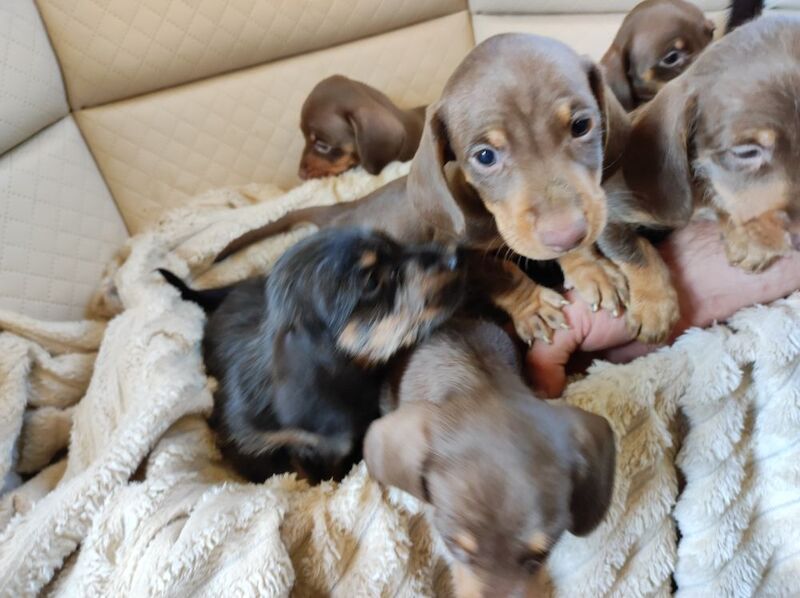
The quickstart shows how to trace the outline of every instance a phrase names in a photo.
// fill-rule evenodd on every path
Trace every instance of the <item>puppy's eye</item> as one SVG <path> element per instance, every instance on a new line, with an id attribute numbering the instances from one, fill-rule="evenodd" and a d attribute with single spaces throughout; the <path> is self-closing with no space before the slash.
<path id="1" fill-rule="evenodd" d="M 533 556 L 524 556 L 520 561 L 520 565 L 528 574 L 532 575 L 538 572 L 543 564 L 543 560 L 541 558 Z"/>
<path id="2" fill-rule="evenodd" d="M 592 128 L 592 119 L 587 116 L 578 116 L 573 119 L 571 125 L 571 133 L 573 138 L 581 138 L 588 134 Z"/>
<path id="3" fill-rule="evenodd" d="M 769 158 L 767 150 L 761 146 L 756 144 L 744 144 L 732 147 L 729 151 L 729 154 L 736 166 L 752 170 L 760 168 Z"/>
<path id="4" fill-rule="evenodd" d="M 332 146 L 320 140 L 316 140 L 313 146 L 315 151 L 320 154 L 324 155 L 328 154 L 332 150 Z"/>
<path id="5" fill-rule="evenodd" d="M 497 163 L 497 155 L 494 149 L 483 147 L 474 152 L 472 157 L 480 166 L 487 167 L 491 167 Z"/>
<path id="6" fill-rule="evenodd" d="M 370 297 L 376 294 L 380 288 L 381 284 L 381 280 L 376 270 L 373 269 L 368 272 L 364 281 L 363 290 L 363 295 L 366 297 Z"/>
<path id="7" fill-rule="evenodd" d="M 659 64 L 661 66 L 667 68 L 673 68 L 677 66 L 682 63 L 684 58 L 685 54 L 676 49 L 673 49 L 663 56 Z"/>

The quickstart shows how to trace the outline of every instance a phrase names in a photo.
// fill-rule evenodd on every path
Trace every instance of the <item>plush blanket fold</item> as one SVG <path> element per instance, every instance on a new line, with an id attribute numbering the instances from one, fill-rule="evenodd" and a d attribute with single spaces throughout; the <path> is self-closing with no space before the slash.
<path id="1" fill-rule="evenodd" d="M 360 464 L 342 483 L 310 487 L 291 476 L 277 476 L 260 485 L 244 483 L 222 461 L 205 420 L 212 403 L 212 383 L 204 374 L 200 350 L 204 316 L 198 307 L 184 302 L 153 270 L 164 265 L 202 288 L 225 284 L 265 270 L 288 245 L 311 230 L 307 227 L 259 243 L 216 265 L 212 259 L 230 240 L 299 206 L 353 200 L 408 170 L 394 163 L 377 178 L 356 170 L 335 179 L 309 182 L 287 193 L 258 185 L 205 193 L 190 207 L 167 215 L 153 231 L 131 239 L 111 265 L 92 304 L 92 319 L 79 322 L 42 322 L 0 311 L 0 596 L 56 595 L 77 596 L 449 596 L 447 557 L 439 540 L 430 530 L 423 506 L 405 493 L 378 487 Z M 566 401 L 607 417 L 616 433 L 619 449 L 614 501 L 605 522 L 589 538 L 562 537 L 548 562 L 549 592 L 564 597 L 670 595 L 673 579 L 681 596 L 800 596 L 800 292 L 785 300 L 741 311 L 725 326 L 687 332 L 675 345 L 621 367 L 600 363 L 567 390 Z M 679 471 L 686 481 L 679 494 Z"/>

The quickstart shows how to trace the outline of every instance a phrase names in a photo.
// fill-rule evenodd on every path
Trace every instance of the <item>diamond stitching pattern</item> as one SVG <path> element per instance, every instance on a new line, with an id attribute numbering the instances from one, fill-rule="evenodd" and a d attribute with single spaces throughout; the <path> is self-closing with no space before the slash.
<path id="1" fill-rule="evenodd" d="M 43 319 L 64 320 L 80 318 L 106 263 L 128 235 L 121 218 L 72 117 L 67 117 L 52 125 L 0 158 L 0 301 L 0 307 Z"/>
<path id="2" fill-rule="evenodd" d="M 37 0 L 64 71 L 70 103 L 74 109 L 93 106 L 281 58 L 324 48 L 464 10 L 467 0 L 226 0 L 194 0 L 190 2 L 168 2 L 158 0 Z"/>
<path id="3" fill-rule="evenodd" d="M 0 153 L 7 151 L 33 134 L 67 114 L 69 110 L 58 65 L 42 22 L 34 4 L 29 0 L 1 0 L 0 5 Z"/>
<path id="4" fill-rule="evenodd" d="M 338 71 L 377 86 L 404 107 L 428 103 L 437 97 L 447 77 L 473 45 L 468 13 L 464 12 L 319 52 L 288 59 L 114 104 L 78 112 L 77 119 L 132 233 L 140 231 L 166 209 L 184 204 L 189 197 L 211 188 L 253 182 L 271 182 L 286 189 L 297 184 L 296 170 L 303 142 L 298 126 L 301 103 L 314 84 L 325 76 Z"/>

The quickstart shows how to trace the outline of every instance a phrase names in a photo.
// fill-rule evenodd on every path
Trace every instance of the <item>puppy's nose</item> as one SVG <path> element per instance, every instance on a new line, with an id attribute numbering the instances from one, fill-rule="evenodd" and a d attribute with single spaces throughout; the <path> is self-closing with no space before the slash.
<path id="1" fill-rule="evenodd" d="M 588 232 L 586 220 L 583 217 L 553 228 L 548 227 L 538 233 L 542 243 L 550 249 L 559 252 L 565 252 L 575 248 L 584 240 Z"/>

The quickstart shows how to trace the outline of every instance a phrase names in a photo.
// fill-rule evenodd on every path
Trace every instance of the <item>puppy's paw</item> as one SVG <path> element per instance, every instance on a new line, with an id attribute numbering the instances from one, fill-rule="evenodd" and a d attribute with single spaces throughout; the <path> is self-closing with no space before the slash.
<path id="1" fill-rule="evenodd" d="M 731 264 L 751 272 L 758 272 L 764 270 L 780 257 L 791 251 L 792 247 L 791 237 L 787 229 L 786 215 L 781 212 L 770 212 L 758 218 L 743 224 L 726 223 L 724 230 L 725 249 L 728 260 Z"/>
<path id="2" fill-rule="evenodd" d="M 612 312 L 615 317 L 621 314 L 624 306 L 628 303 L 629 297 L 627 280 L 622 272 L 611 262 L 597 253 L 591 255 L 579 254 L 564 257 L 559 262 L 563 270 L 566 288 L 575 290 L 581 298 L 589 304 L 594 312 L 601 308 Z"/>
<path id="3" fill-rule="evenodd" d="M 638 341 L 646 343 L 660 343 L 665 341 L 679 319 L 680 313 L 677 293 L 671 282 L 665 265 L 661 262 L 658 266 L 654 264 L 639 268 L 630 268 L 626 271 L 630 296 L 627 305 L 627 325 Z"/>
<path id="4" fill-rule="evenodd" d="M 543 340 L 548 343 L 552 342 L 553 331 L 560 328 L 564 329 L 568 327 L 562 308 L 569 303 L 562 295 L 548 288 L 536 285 L 525 300 L 509 311 L 516 331 L 521 340 L 530 345 L 536 339 Z"/>

